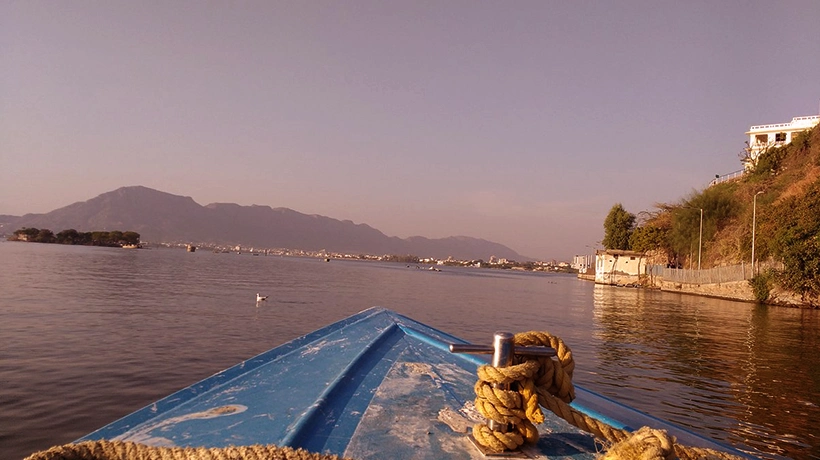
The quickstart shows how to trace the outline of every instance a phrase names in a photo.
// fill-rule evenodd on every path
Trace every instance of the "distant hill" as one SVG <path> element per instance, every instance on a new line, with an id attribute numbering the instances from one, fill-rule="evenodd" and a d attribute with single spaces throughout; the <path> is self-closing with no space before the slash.
<path id="1" fill-rule="evenodd" d="M 214 203 L 202 206 L 189 197 L 175 195 L 141 186 L 130 186 L 105 193 L 87 201 L 75 203 L 44 214 L 27 214 L 21 217 L 0 215 L 0 231 L 8 234 L 22 227 L 46 228 L 56 232 L 72 228 L 79 231 L 108 230 L 129 230 L 139 232 L 145 242 L 187 242 L 310 250 L 326 250 L 336 252 L 351 253 L 412 255 L 426 257 L 488 260 L 490 256 L 521 261 L 530 260 L 504 245 L 481 239 L 463 236 L 433 239 L 416 236 L 405 239 L 390 237 L 365 224 L 356 224 L 348 220 L 339 220 L 324 216 L 303 214 L 287 208 L 272 208 L 268 206 L 242 206 L 231 203 Z"/>

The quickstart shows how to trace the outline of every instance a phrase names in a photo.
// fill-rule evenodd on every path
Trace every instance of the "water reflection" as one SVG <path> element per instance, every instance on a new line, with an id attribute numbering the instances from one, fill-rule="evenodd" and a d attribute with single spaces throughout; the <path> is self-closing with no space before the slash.
<path id="1" fill-rule="evenodd" d="M 472 342 L 488 344 L 494 331 L 546 330 L 563 338 L 572 348 L 576 364 L 575 382 L 650 413 L 694 428 L 697 432 L 760 452 L 819 459 L 820 393 L 819 312 L 760 307 L 749 304 L 635 289 L 597 286 L 574 277 L 478 269 L 414 270 L 399 264 L 246 256 L 165 250 L 137 251 L 2 243 L 0 251 L 0 281 L 0 458 L 17 458 L 60 442 L 67 442 L 196 381 L 265 350 L 373 305 L 385 306 Z M 256 291 L 270 295 L 268 301 L 256 308 Z"/>
<path id="2" fill-rule="evenodd" d="M 818 315 L 816 311 L 776 308 L 661 292 L 596 285 L 593 292 L 593 336 L 598 342 L 598 374 L 595 383 L 602 392 L 659 416 L 719 438 L 728 433 L 730 442 L 746 444 L 761 451 L 797 458 L 820 458 L 815 434 L 806 434 L 805 426 L 820 426 L 820 410 L 817 399 L 820 392 L 820 360 L 817 353 Z M 779 317 L 777 321 L 770 320 L 773 313 Z"/>

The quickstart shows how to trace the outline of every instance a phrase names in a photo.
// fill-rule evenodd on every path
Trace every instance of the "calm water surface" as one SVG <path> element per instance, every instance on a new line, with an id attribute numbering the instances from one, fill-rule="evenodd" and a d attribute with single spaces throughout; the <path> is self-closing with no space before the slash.
<path id="1" fill-rule="evenodd" d="M 494 330 L 547 330 L 562 337 L 572 348 L 577 365 L 576 383 L 761 457 L 820 458 L 820 312 L 759 306 L 735 302 L 643 290 L 597 286 L 571 276 L 445 268 L 442 272 L 421 271 L 398 264 L 221 254 L 166 249 L 130 250 L 2 242 L 0 246 L 0 459 L 14 459 L 77 438 L 162 397 L 254 355 L 373 305 L 386 307 L 473 342 L 488 343 Z M 268 302 L 256 307 L 255 293 L 271 296 Z"/>

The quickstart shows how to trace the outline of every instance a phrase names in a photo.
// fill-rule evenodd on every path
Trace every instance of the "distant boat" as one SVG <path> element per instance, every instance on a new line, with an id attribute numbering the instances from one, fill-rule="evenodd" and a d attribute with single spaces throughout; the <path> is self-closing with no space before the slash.
<path id="1" fill-rule="evenodd" d="M 196 246 L 192 245 L 193 244 L 189 244 L 185 247 L 187 248 L 187 252 L 195 252 L 196 250 Z"/>
<path id="2" fill-rule="evenodd" d="M 139 244 L 123 244 L 121 247 L 125 249 L 140 249 L 143 247 Z"/>

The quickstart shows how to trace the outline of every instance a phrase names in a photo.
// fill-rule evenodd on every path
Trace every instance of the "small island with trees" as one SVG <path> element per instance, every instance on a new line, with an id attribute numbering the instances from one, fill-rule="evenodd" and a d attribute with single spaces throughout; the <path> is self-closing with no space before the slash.
<path id="1" fill-rule="evenodd" d="M 22 228 L 14 232 L 8 239 L 10 241 L 17 241 L 57 244 L 111 247 L 139 247 L 140 241 L 140 234 L 132 231 L 103 231 L 79 232 L 74 229 L 67 229 L 55 234 L 50 229 L 26 228 Z"/>

